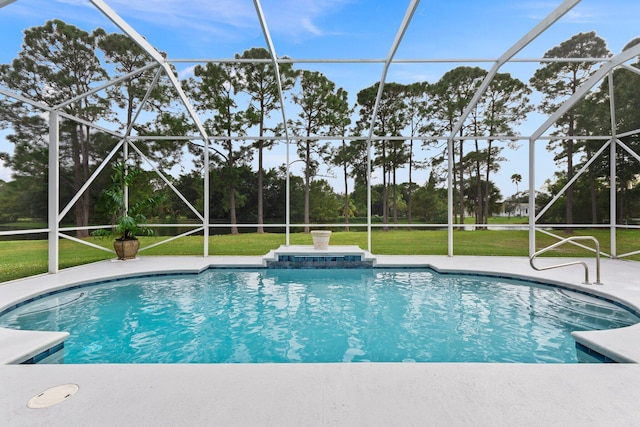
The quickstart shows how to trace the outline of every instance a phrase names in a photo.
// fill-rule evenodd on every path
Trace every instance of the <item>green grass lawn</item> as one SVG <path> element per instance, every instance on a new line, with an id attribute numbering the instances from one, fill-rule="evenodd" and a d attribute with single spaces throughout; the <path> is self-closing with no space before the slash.
<path id="1" fill-rule="evenodd" d="M 454 236 L 454 255 L 515 256 L 528 256 L 528 231 L 511 230 L 506 231 L 480 230 L 476 231 L 455 231 Z M 400 229 L 391 231 L 373 230 L 372 235 L 372 250 L 373 254 L 406 255 L 447 255 L 447 231 L 413 230 Z M 47 242 L 42 240 L 0 241 L 0 282 L 47 272 Z M 210 235 L 209 255 L 262 255 L 285 244 L 285 234 L 268 234 L 245 233 L 237 235 Z M 111 258 L 116 255 L 67 240 L 60 240 L 60 269 Z M 204 242 L 202 236 L 188 236 L 141 252 L 139 256 L 162 255 L 202 255 Z M 330 245 L 354 245 L 367 249 L 367 234 L 362 231 L 333 232 Z M 620 254 L 640 249 L 640 230 L 618 230 L 618 250 Z M 575 230 L 574 235 L 594 235 L 600 242 L 602 252 L 609 253 L 609 230 L 599 229 L 595 230 Z M 593 256 L 593 253 L 572 245 L 566 245 L 546 255 L 550 256 Z M 311 236 L 303 233 L 292 233 L 289 240 L 291 245 L 311 245 Z M 538 232 L 536 237 L 538 248 L 546 247 L 557 240 Z M 162 237 L 142 237 L 141 248 L 164 239 Z M 90 242 L 111 248 L 111 240 L 89 238 Z M 636 255 L 629 259 L 640 260 L 640 256 Z"/>

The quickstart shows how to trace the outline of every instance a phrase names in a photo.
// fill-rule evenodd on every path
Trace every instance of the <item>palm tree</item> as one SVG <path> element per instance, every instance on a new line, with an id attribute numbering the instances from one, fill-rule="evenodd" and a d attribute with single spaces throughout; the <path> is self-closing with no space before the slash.
<path id="1" fill-rule="evenodd" d="M 519 192 L 518 187 L 518 184 L 522 181 L 522 177 L 521 175 L 516 173 L 511 176 L 511 180 L 516 186 L 516 196 Z"/>

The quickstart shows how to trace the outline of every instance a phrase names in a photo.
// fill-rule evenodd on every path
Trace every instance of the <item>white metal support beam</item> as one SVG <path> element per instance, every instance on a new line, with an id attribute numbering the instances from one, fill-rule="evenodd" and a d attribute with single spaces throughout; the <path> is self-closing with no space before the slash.
<path id="1" fill-rule="evenodd" d="M 131 121 L 131 122 L 127 128 L 124 133 L 125 137 L 129 137 L 132 129 L 134 125 L 137 121 L 144 108 L 150 97 L 154 88 L 158 82 L 161 76 L 161 69 L 158 69 L 155 76 L 153 80 L 150 84 L 145 95 L 140 104 L 134 116 Z"/>
<path id="2" fill-rule="evenodd" d="M 371 143 L 374 133 L 375 125 L 388 71 L 406 31 L 419 4 L 419 0 L 411 0 L 399 29 L 396 35 L 385 61 L 371 118 L 371 121 L 367 138 L 367 224 L 368 246 L 368 251 L 372 251 L 371 236 L 371 221 L 372 217 L 371 204 Z"/>
<path id="3" fill-rule="evenodd" d="M 166 62 L 164 57 L 143 37 L 136 31 L 108 5 L 102 0 L 90 0 L 94 5 L 101 12 L 128 36 L 146 52 L 159 64 L 162 65 Z"/>
<path id="4" fill-rule="evenodd" d="M 609 141 L 602 145 L 598 151 L 591 156 L 591 157 L 572 178 L 572 179 L 565 184 L 562 188 L 554 197 L 535 217 L 536 221 L 540 219 L 545 212 L 559 199 L 564 195 L 564 194 L 579 178 L 590 166 L 605 150 L 609 145 L 614 143 L 613 140 L 609 140 Z"/>
<path id="5" fill-rule="evenodd" d="M 610 151 L 610 248 L 612 258 L 617 258 L 617 171 L 617 127 L 615 110 L 614 75 L 613 70 L 610 70 L 608 82 L 611 129 L 611 133 L 612 137 Z"/>
<path id="6" fill-rule="evenodd" d="M 154 62 L 153 62 L 131 72 L 121 76 L 106 83 L 77 96 L 67 100 L 60 104 L 54 107 L 54 109 L 60 109 L 77 101 L 85 98 L 112 86 L 124 80 L 128 79 L 141 73 L 151 68 L 159 66 Z"/>
<path id="7" fill-rule="evenodd" d="M 205 222 L 206 220 L 202 215 L 182 194 L 171 182 L 151 161 L 136 145 L 131 142 L 129 142 L 130 145 L 138 154 L 154 171 L 165 183 L 185 204 L 202 222 Z"/>
<path id="8" fill-rule="evenodd" d="M 125 138 L 121 133 L 104 127 L 96 124 L 87 120 L 82 119 L 76 116 L 60 111 L 59 110 L 58 114 L 60 118 L 65 118 L 75 122 L 79 124 L 82 124 L 88 127 L 105 133 L 114 136 L 119 139 Z"/>
<path id="9" fill-rule="evenodd" d="M 635 57 L 640 55 L 640 43 L 619 54 L 612 57 L 609 61 L 605 63 L 595 72 L 577 89 L 575 93 L 568 98 L 531 136 L 530 138 L 537 141 L 542 135 L 546 131 L 554 125 L 560 117 L 564 115 L 598 83 L 609 73 L 609 71 Z"/>
<path id="10" fill-rule="evenodd" d="M 34 107 L 38 108 L 44 111 L 52 111 L 52 108 L 49 106 L 40 102 L 32 100 L 16 93 L 2 88 L 0 86 L 0 94 L 1 94 L 9 98 L 12 98 L 30 105 Z"/>
<path id="11" fill-rule="evenodd" d="M 2 8 L 16 1 L 17 0 L 0 0 L 0 8 Z"/>
<path id="12" fill-rule="evenodd" d="M 625 150 L 630 156 L 634 158 L 639 162 L 640 162 L 640 155 L 634 151 L 627 145 L 621 141 L 622 140 L 617 139 L 617 144 Z"/>
<path id="13" fill-rule="evenodd" d="M 454 219 L 454 193 L 453 188 L 454 166 L 453 154 L 454 150 L 454 144 L 453 139 L 447 139 L 447 159 L 448 163 L 447 170 L 448 170 L 447 177 L 448 194 L 447 198 L 448 214 L 448 245 L 447 243 L 448 251 L 448 256 L 451 257 L 454 255 L 453 250 L 454 246 L 453 235 L 454 227 L 453 229 Z"/>
<path id="14" fill-rule="evenodd" d="M 639 44 L 613 57 L 605 63 L 589 78 L 584 82 L 572 96 L 568 99 L 531 135 L 529 140 L 530 148 L 529 152 L 530 172 L 529 216 L 530 220 L 529 235 L 529 252 L 531 256 L 535 251 L 535 188 L 534 184 L 535 154 L 535 142 L 569 110 L 581 99 L 601 80 L 616 67 L 639 55 L 640 55 L 640 44 Z M 616 144 L 611 140 L 611 176 L 615 178 L 615 154 Z M 615 204 L 611 203 L 612 208 L 611 215 L 611 221 L 615 221 Z M 612 244 L 612 254 L 615 254 L 615 246 Z M 615 193 L 610 197 L 615 201 Z"/>
<path id="15" fill-rule="evenodd" d="M 501 56 L 492 67 L 475 93 L 472 99 L 465 109 L 458 121 L 452 129 L 451 136 L 457 135 L 463 124 L 480 99 L 500 68 L 514 56 L 534 40 L 548 28 L 578 4 L 582 0 L 566 0 L 553 11 Z"/>
<path id="16" fill-rule="evenodd" d="M 622 64 L 621 67 L 627 70 L 640 75 L 640 68 L 635 67 L 627 64 Z"/>
<path id="17" fill-rule="evenodd" d="M 634 129 L 629 131 L 617 134 L 618 138 L 623 138 L 629 136 L 631 136 L 636 134 L 640 134 L 640 129 Z"/>
<path id="18" fill-rule="evenodd" d="M 80 188 L 58 216 L 58 220 L 61 221 L 71 209 L 74 205 L 102 171 L 111 159 L 118 151 L 126 141 L 122 138 L 115 146 L 105 158 L 104 160 L 85 182 L 81 188 Z"/>
<path id="19" fill-rule="evenodd" d="M 49 127 L 48 192 L 48 269 L 49 273 L 57 273 L 59 269 L 59 220 L 58 218 L 59 206 L 59 120 L 57 110 L 49 112 Z"/>
<path id="20" fill-rule="evenodd" d="M 206 221 L 203 223 L 204 229 L 204 243 L 203 252 L 205 257 L 208 256 L 209 216 L 210 209 L 209 204 L 209 153 L 208 151 L 209 141 L 207 133 L 196 112 L 183 90 L 180 83 L 174 73 L 166 59 L 144 38 L 102 0 L 90 0 L 100 11 L 164 68 L 166 74 L 202 137 L 206 147 L 203 152 L 204 162 L 204 217 Z"/>
<path id="21" fill-rule="evenodd" d="M 154 88 L 159 80 L 163 70 L 162 68 L 158 68 L 153 80 L 149 86 L 142 101 L 141 101 L 135 114 L 131 121 L 126 128 L 124 137 L 125 141 L 123 145 L 123 173 L 126 178 L 128 171 L 129 147 L 130 142 L 129 137 L 134 125 L 137 121 L 145 106 Z M 129 186 L 125 184 L 123 189 L 124 207 L 124 211 L 128 213 L 129 207 Z"/>
<path id="22" fill-rule="evenodd" d="M 161 66 L 165 69 L 166 74 L 195 124 L 203 138 L 207 139 L 207 134 L 198 116 L 173 72 L 169 64 L 163 56 L 143 37 L 102 0 L 90 0 L 101 12 L 155 60 Z"/>
<path id="23" fill-rule="evenodd" d="M 274 68 L 277 83 L 279 100 L 286 143 L 286 175 L 285 182 L 286 186 L 285 197 L 285 224 L 285 245 L 290 246 L 290 146 L 291 144 L 286 115 L 284 97 L 280 72 L 277 54 L 272 39 L 261 5 L 260 0 L 254 0 L 254 4 L 263 33 L 266 42 L 269 50 Z"/>
<path id="24" fill-rule="evenodd" d="M 535 139 L 530 139 L 528 143 L 529 147 L 529 198 L 528 196 L 529 210 L 528 214 L 529 222 L 529 257 L 533 256 L 536 251 L 535 228 L 536 219 L 535 218 L 535 163 Z"/>

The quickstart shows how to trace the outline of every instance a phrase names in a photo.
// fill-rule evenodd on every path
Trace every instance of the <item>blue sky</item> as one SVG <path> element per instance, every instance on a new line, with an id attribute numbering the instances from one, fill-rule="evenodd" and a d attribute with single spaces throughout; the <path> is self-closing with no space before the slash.
<path id="1" fill-rule="evenodd" d="M 338 59 L 383 58 L 387 55 L 410 0 L 262 0 L 262 5 L 277 53 L 297 59 Z M 422 0 L 395 57 L 405 59 L 428 58 L 497 58 L 561 3 L 557 0 L 516 1 L 512 0 Z M 254 46 L 266 47 L 253 2 L 248 0 L 105 0 L 108 5 L 169 58 L 217 59 L 230 57 Z M 580 32 L 594 31 L 605 40 L 613 53 L 619 53 L 626 43 L 637 36 L 640 4 L 637 0 L 583 0 L 567 15 L 519 54 L 516 58 L 540 58 L 549 49 Z M 23 30 L 57 17 L 88 31 L 100 26 L 108 31 L 118 31 L 88 0 L 18 0 L 0 10 L 1 44 L 0 63 L 9 63 L 20 49 Z M 299 68 L 317 68 L 349 92 L 353 102 L 357 92 L 381 79 L 381 64 L 300 64 Z M 488 69 L 491 65 L 477 62 L 457 63 L 443 64 L 395 64 L 390 68 L 387 80 L 402 83 L 426 80 L 433 83 L 447 70 L 460 65 L 478 65 Z M 508 177 L 527 169 L 527 148 L 503 153 L 512 159 L 495 179 L 506 196 L 515 190 Z M 539 64 L 508 64 L 503 70 L 527 82 Z M 529 134 L 545 120 L 533 114 L 519 133 Z M 188 76 L 193 64 L 177 64 L 181 76 Z M 537 172 L 536 187 L 549 176 L 552 171 Z M 539 152 L 541 162 L 549 163 L 549 155 L 542 146 Z M 10 151 L 13 146 L 3 141 L 0 133 L 0 151 Z M 0 165 L 0 179 L 9 179 L 9 172 Z"/>

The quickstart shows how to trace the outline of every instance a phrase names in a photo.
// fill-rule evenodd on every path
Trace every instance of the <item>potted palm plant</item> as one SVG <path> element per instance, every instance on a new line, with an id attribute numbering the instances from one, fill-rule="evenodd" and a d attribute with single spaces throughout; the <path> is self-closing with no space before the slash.
<path id="1" fill-rule="evenodd" d="M 125 196 L 125 189 L 132 185 L 135 177 L 143 171 L 139 168 L 120 163 L 113 166 L 114 171 L 111 177 L 112 184 L 103 191 L 101 196 L 106 209 L 112 217 L 112 228 L 108 230 L 104 229 L 97 230 L 91 234 L 98 237 L 111 236 L 116 236 L 114 243 L 114 250 L 120 260 L 132 259 L 136 257 L 140 243 L 136 236 L 154 236 L 154 231 L 150 228 L 143 225 L 146 221 L 146 217 L 141 213 L 145 209 L 157 206 L 163 195 L 155 194 L 128 206 Z"/>

